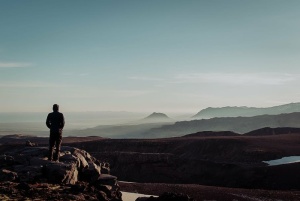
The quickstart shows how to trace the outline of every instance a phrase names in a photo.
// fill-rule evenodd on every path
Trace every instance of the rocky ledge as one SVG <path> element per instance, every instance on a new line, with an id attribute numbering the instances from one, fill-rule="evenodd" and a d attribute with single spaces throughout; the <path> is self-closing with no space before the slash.
<path id="1" fill-rule="evenodd" d="M 63 146 L 61 150 L 59 163 L 47 160 L 48 151 L 48 147 L 35 147 L 27 144 L 27 146 L 16 146 L 8 149 L 0 155 L 0 200 L 61 200 L 90 200 L 113 201 L 122 201 L 122 195 L 116 177 L 109 174 L 110 172 L 109 164 L 98 161 L 87 152 L 83 150 L 72 147 Z"/>

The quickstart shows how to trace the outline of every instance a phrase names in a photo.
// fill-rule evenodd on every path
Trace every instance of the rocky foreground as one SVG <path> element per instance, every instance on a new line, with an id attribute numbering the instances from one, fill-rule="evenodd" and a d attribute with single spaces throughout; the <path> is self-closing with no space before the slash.
<path id="1" fill-rule="evenodd" d="M 100 162 L 83 150 L 71 147 L 63 146 L 61 152 L 60 162 L 47 161 L 48 147 L 33 147 L 31 143 L 27 146 L 21 145 L 17 145 L 6 147 L 6 150 L 1 152 L 0 159 L 0 200 L 90 200 L 113 201 L 122 201 L 122 195 L 116 177 L 109 174 L 109 164 Z"/>
<path id="2" fill-rule="evenodd" d="M 128 192 L 152 195 L 160 195 L 166 192 L 184 193 L 197 200 L 237 200 L 242 201 L 265 200 L 300 200 L 300 192 L 299 173 L 300 163 L 285 164 L 276 166 L 268 166 L 264 161 L 290 156 L 300 156 L 300 133 L 293 133 L 291 129 L 275 130 L 262 129 L 243 136 L 221 136 L 217 135 L 209 136 L 205 133 L 199 133 L 195 135 L 178 138 L 154 139 L 141 140 L 137 139 L 105 139 L 96 137 L 78 138 L 64 138 L 62 142 L 70 147 L 63 147 L 61 161 L 57 163 L 47 161 L 47 147 L 24 147 L 24 140 L 31 140 L 41 146 L 47 146 L 47 138 L 10 136 L 0 138 L 0 181 L 0 196 L 0 200 L 14 199 L 19 200 L 20 198 L 42 200 L 121 200 L 119 185 L 123 192 Z M 57 165 L 62 173 L 52 171 Z M 117 176 L 119 180 L 129 182 L 118 182 L 110 173 Z M 76 169 L 67 164 L 75 164 Z M 26 171 L 26 167 L 30 167 L 31 171 Z M 102 161 L 110 162 L 110 166 Z M 90 156 L 87 152 L 91 153 L 94 157 Z M 94 173 L 88 174 L 89 170 Z M 150 200 L 157 200 L 155 197 Z M 169 198 L 175 196 L 171 194 Z M 48 175 L 57 175 L 52 177 Z"/>

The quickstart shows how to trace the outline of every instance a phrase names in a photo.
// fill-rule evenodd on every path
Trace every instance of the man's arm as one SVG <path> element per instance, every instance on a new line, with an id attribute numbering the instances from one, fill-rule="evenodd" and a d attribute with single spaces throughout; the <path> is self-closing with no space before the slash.
<path id="1" fill-rule="evenodd" d="M 50 119 L 50 115 L 49 113 L 46 120 L 46 124 L 49 129 L 50 129 L 51 125 Z"/>
<path id="2" fill-rule="evenodd" d="M 59 128 L 63 129 L 65 124 L 64 116 L 61 112 L 61 127 Z"/>

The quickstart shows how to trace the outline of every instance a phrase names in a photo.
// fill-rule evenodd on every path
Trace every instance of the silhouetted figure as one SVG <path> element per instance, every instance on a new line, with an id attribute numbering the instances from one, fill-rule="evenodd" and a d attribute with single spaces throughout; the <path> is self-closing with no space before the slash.
<path id="1" fill-rule="evenodd" d="M 47 127 L 50 129 L 49 149 L 49 154 L 48 159 L 51 160 L 57 161 L 59 160 L 59 156 L 60 148 L 62 141 L 62 131 L 65 124 L 64 117 L 62 113 L 58 112 L 59 110 L 59 106 L 56 104 L 54 104 L 53 107 L 53 112 L 48 114 L 46 122 Z M 54 146 L 56 146 L 56 151 L 54 157 L 53 156 Z"/>

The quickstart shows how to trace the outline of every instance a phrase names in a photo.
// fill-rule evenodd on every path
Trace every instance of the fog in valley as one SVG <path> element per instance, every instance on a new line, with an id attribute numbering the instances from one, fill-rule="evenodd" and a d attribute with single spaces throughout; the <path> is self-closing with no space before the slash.
<path id="1" fill-rule="evenodd" d="M 88 129 L 96 127 L 99 128 L 99 127 L 103 128 L 112 127 L 124 125 L 126 126 L 142 124 L 146 124 L 145 119 L 149 114 L 145 112 L 130 112 L 122 111 L 118 112 L 110 111 L 88 112 L 67 112 L 61 111 L 64 115 L 66 123 L 64 129 L 64 136 L 85 136 L 90 133 L 83 132 L 82 134 L 81 130 Z M 14 134 L 31 135 L 44 137 L 48 137 L 49 133 L 49 129 L 47 128 L 45 123 L 48 112 L 25 112 L 21 113 L 0 113 L 0 135 Z M 174 121 L 177 120 L 183 120 L 188 119 L 194 114 L 171 113 L 172 117 L 174 117 Z M 98 135 L 97 133 L 93 133 L 94 135 Z"/>

